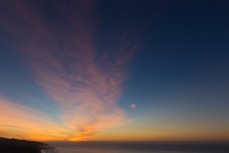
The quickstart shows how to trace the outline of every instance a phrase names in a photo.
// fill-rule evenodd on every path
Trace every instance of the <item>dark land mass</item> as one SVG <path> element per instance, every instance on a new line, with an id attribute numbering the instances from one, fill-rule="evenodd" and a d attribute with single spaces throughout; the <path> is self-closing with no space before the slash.
<path id="1" fill-rule="evenodd" d="M 50 145 L 41 142 L 31 141 L 21 140 L 13 139 L 1 138 L 0 136 L 0 153 L 40 153 L 42 149 L 47 149 L 52 147 Z"/>

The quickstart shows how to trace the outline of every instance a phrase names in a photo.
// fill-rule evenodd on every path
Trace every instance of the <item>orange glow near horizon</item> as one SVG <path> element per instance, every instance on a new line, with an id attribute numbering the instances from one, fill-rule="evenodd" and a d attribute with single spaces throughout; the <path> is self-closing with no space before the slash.
<path id="1" fill-rule="evenodd" d="M 4 137 L 11 138 L 15 138 L 32 140 L 43 141 L 92 141 L 90 140 L 97 141 L 95 140 L 102 141 L 198 141 L 215 140 L 228 141 L 229 135 L 224 131 L 213 133 L 209 130 L 203 131 L 199 131 L 196 129 L 186 129 L 178 130 L 180 129 L 166 131 L 154 128 L 148 129 L 149 127 L 145 129 L 139 129 L 133 124 L 131 122 L 129 126 L 128 124 L 112 129 L 107 129 L 107 130 L 94 133 L 90 133 L 96 128 L 92 126 L 85 127 L 85 131 L 84 129 L 83 132 L 78 132 L 75 137 L 71 137 L 71 133 L 75 133 L 74 129 L 68 128 L 61 124 L 56 123 L 56 122 L 49 118 L 47 114 L 42 113 L 30 108 L 11 102 L 6 99 L 0 98 L 0 118 L 1 122 L 0 127 L 0 135 Z"/>
<path id="2" fill-rule="evenodd" d="M 83 130 L 78 130 L 72 127 L 62 124 L 58 123 L 52 119 L 46 114 L 37 111 L 31 108 L 17 104 L 6 99 L 0 98 L 0 122 L 1 120 L 0 129 L 0 135 L 4 137 L 11 138 L 16 138 L 34 140 L 44 141 L 59 140 L 82 141 L 91 140 L 91 137 L 95 131 L 101 130 L 100 128 L 104 128 L 102 124 L 99 128 L 96 122 L 94 126 L 85 126 Z M 112 128 L 113 124 L 117 123 L 109 123 Z"/>

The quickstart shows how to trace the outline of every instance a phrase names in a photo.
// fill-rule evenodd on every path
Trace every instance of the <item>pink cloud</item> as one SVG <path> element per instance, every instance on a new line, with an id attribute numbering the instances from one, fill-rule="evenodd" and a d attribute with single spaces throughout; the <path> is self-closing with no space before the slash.
<path id="1" fill-rule="evenodd" d="M 11 12 L 10 17 L 4 18 L 2 23 L 19 43 L 19 50 L 21 50 L 32 70 L 36 81 L 49 97 L 57 103 L 61 113 L 60 115 L 63 125 L 50 126 L 51 123 L 46 123 L 47 126 L 56 129 L 52 136 L 47 133 L 47 137 L 56 138 L 55 135 L 59 136 L 58 138 L 73 140 L 87 140 L 92 138 L 94 133 L 123 124 L 125 121 L 125 111 L 117 105 L 118 101 L 123 89 L 123 83 L 126 79 L 128 75 L 127 64 L 136 51 L 136 47 L 132 47 L 131 40 L 127 41 L 125 35 L 120 36 L 120 41 L 116 47 L 111 47 L 114 52 L 113 57 L 109 57 L 110 49 L 99 54 L 95 43 L 96 25 L 95 17 L 93 11 L 96 5 L 95 1 L 77 1 L 77 9 L 69 11 L 65 5 L 57 4 L 55 8 L 59 17 L 67 22 L 68 28 L 62 25 L 54 24 L 49 25 L 36 7 L 30 8 L 25 5 L 24 1 L 20 1 L 17 5 L 12 5 L 7 2 L 5 4 Z M 34 118 L 30 119 L 25 118 L 27 109 L 21 112 L 19 107 L 15 114 L 19 113 L 23 116 L 19 123 L 27 126 L 24 127 L 34 127 L 34 130 L 26 134 L 29 135 L 33 132 L 38 134 L 42 133 L 34 122 Z M 37 118 L 40 125 L 46 118 L 39 114 Z M 12 16 L 16 16 L 21 23 L 16 23 Z M 8 121 L 5 125 L 11 125 Z M 13 104 L 11 108 L 15 109 Z M 12 119 L 3 119 L 10 120 L 15 121 Z M 64 133 L 59 137 L 60 133 Z M 4 116 L 9 116 L 9 113 Z"/>

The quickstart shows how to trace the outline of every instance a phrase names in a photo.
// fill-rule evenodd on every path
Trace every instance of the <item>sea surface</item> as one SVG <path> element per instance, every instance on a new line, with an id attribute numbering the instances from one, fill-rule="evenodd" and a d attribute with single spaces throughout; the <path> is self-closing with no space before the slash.
<path id="1" fill-rule="evenodd" d="M 184 143 L 180 144 L 174 143 L 162 143 L 164 144 L 158 143 L 120 143 L 114 142 L 116 143 L 108 142 L 97 142 L 71 143 L 67 142 L 69 143 L 52 143 L 51 145 L 55 147 L 55 149 L 47 150 L 43 150 L 42 153 L 229 153 L 229 144 L 221 144 L 215 143 L 217 144 L 192 144 Z"/>

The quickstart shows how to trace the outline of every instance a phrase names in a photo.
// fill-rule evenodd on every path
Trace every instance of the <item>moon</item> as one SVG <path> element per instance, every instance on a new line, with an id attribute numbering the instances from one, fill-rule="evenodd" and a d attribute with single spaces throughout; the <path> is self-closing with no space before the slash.
<path id="1" fill-rule="evenodd" d="M 132 109 L 136 109 L 136 103 L 135 105 L 134 103 L 130 105 L 131 110 Z"/>

